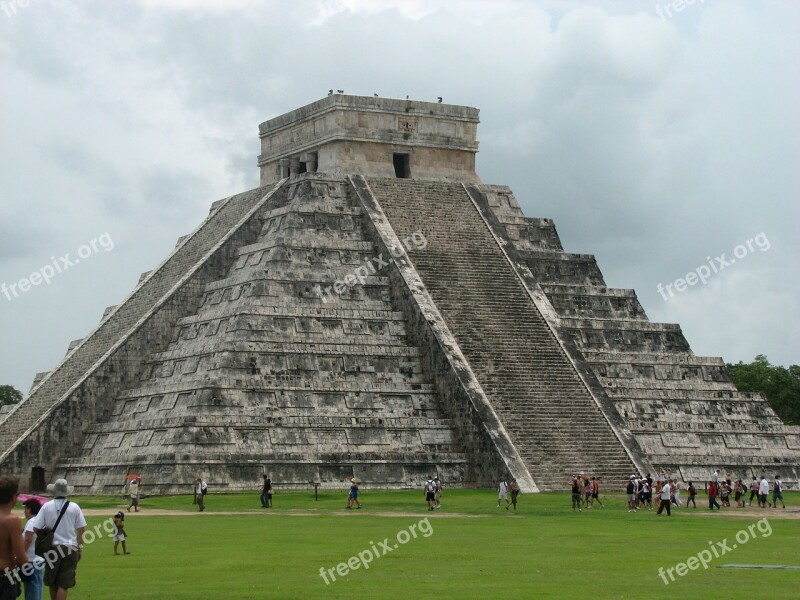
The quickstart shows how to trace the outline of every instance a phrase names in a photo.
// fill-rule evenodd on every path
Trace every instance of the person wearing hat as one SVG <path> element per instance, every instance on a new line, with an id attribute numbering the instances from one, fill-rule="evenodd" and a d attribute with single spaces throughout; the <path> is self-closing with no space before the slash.
<path id="1" fill-rule="evenodd" d="M 38 535 L 42 529 L 49 528 L 53 533 L 53 548 L 55 556 L 45 556 L 44 585 L 49 587 L 51 600 L 66 600 L 69 590 L 76 585 L 76 574 L 78 563 L 81 559 L 83 549 L 86 520 L 79 506 L 66 498 L 75 490 L 65 479 L 58 479 L 55 483 L 49 484 L 47 489 L 55 497 L 43 505 L 36 518 L 33 527 Z M 58 528 L 54 527 L 58 521 Z"/>
<path id="2" fill-rule="evenodd" d="M 41 504 L 36 498 L 30 498 L 23 503 L 24 513 L 27 520 L 23 533 L 25 545 L 28 555 L 29 563 L 33 565 L 33 571 L 28 574 L 23 573 L 23 578 L 25 594 L 25 600 L 41 600 L 43 587 L 43 577 L 44 561 L 42 557 L 36 555 L 35 548 L 36 534 L 33 527 L 35 519 L 41 509 Z"/>
<path id="3" fill-rule="evenodd" d="M 357 503 L 357 509 L 362 509 L 362 504 L 358 497 L 359 497 L 359 486 L 355 477 L 350 480 L 351 485 L 349 491 L 347 509 L 352 509 L 353 503 Z"/>

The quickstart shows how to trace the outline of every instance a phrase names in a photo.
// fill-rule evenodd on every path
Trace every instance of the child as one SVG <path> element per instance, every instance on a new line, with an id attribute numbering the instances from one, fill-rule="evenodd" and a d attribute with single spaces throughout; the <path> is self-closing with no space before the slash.
<path id="1" fill-rule="evenodd" d="M 115 534 L 114 537 L 114 554 L 118 556 L 118 546 L 121 541 L 122 544 L 122 548 L 125 555 L 129 554 L 126 547 L 126 538 L 127 536 L 124 530 L 124 513 L 120 511 L 114 517 Z"/>

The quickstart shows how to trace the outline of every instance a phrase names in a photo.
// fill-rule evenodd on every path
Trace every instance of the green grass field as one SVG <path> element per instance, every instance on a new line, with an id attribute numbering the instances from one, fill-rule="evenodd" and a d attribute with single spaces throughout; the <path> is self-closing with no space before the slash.
<path id="1" fill-rule="evenodd" d="M 707 509 L 679 509 L 669 518 L 645 511 L 628 514 L 622 496 L 607 497 L 606 508 L 572 513 L 569 495 L 554 493 L 521 496 L 518 515 L 497 508 L 493 491 L 447 490 L 441 511 L 428 512 L 421 492 L 363 492 L 364 510 L 344 511 L 346 493 L 323 493 L 315 503 L 312 492 L 276 492 L 274 510 L 260 509 L 257 495 L 208 495 L 206 513 L 197 514 L 189 496 L 145 498 L 141 513 L 126 516 L 130 556 L 113 556 L 111 539 L 101 539 L 87 546 L 78 573 L 78 585 L 69 598 L 129 600 L 220 598 L 423 598 L 428 595 L 444 598 L 592 598 L 795 597 L 800 586 L 800 570 L 731 570 L 716 568 L 726 564 L 800 565 L 800 519 L 777 519 L 780 509 L 736 514 L 736 507 L 709 516 Z M 734 544 L 741 529 L 749 539 L 726 554 L 666 585 L 657 572 L 669 568 L 709 548 L 709 541 Z M 343 577 L 336 573 L 337 565 L 376 546 L 388 538 L 391 551 Z M 115 498 L 74 498 L 84 508 L 106 511 L 88 518 L 90 529 L 126 505 Z M 400 545 L 397 535 L 415 523 L 419 534 Z M 787 494 L 788 514 L 800 503 L 800 494 Z M 335 580 L 326 585 L 319 568 L 334 569 Z M 183 511 L 187 514 L 147 515 L 155 509 Z M 765 516 L 770 519 L 750 534 L 746 528 Z"/>

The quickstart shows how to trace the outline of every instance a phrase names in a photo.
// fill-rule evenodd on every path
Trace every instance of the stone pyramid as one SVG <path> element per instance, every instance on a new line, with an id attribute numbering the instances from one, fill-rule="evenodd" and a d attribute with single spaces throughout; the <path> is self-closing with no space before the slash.
<path id="1" fill-rule="evenodd" d="M 663 467 L 685 480 L 704 481 L 715 467 L 737 476 L 779 472 L 790 487 L 800 475 L 800 428 L 784 426 L 761 396 L 737 392 L 720 359 L 694 357 L 678 326 L 650 322 L 632 290 L 607 289 L 593 256 L 565 253 L 551 220 L 525 218 L 509 187 L 483 184 L 474 171 L 478 110 L 462 106 L 337 94 L 261 124 L 261 187 L 214 203 L 208 218 L 155 270 L 144 275 L 128 299 L 107 310 L 97 330 L 72 344 L 62 364 L 37 378 L 29 395 L 0 422 L 0 470 L 21 476 L 33 490 L 63 475 L 84 493 L 118 493 L 128 474 L 141 474 L 151 493 L 187 492 L 196 476 L 203 475 L 217 491 L 255 489 L 263 472 L 284 487 L 339 486 L 351 475 L 377 487 L 411 487 L 435 472 L 450 486 L 486 486 L 502 476 L 516 477 L 525 491 L 565 488 L 569 477 L 583 469 L 615 486 L 633 472 L 652 473 Z"/>

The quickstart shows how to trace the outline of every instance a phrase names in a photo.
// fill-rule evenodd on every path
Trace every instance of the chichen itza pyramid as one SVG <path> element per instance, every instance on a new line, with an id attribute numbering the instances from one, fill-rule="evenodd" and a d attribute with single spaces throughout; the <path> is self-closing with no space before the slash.
<path id="1" fill-rule="evenodd" d="M 781 473 L 787 486 L 796 487 L 800 470 L 800 428 L 785 426 L 760 395 L 737 392 L 721 359 L 694 356 L 678 325 L 651 323 L 632 290 L 608 288 L 593 256 L 564 251 L 551 219 L 525 217 L 509 187 L 483 184 L 476 173 L 478 109 L 438 103 L 335 94 L 261 124 L 260 187 L 213 203 L 209 217 L 153 271 L 143 274 L 134 291 L 117 306 L 108 308 L 96 330 L 72 344 L 65 359 L 50 372 L 38 375 L 30 394 L 0 422 L 0 471 L 17 475 L 34 490 L 63 475 L 83 493 L 118 493 L 128 473 L 141 474 L 150 493 L 186 492 L 197 474 L 203 474 L 216 491 L 254 489 L 264 471 L 281 485 L 338 487 L 352 474 L 377 487 L 415 487 L 428 473 L 438 473 L 449 486 L 484 486 L 505 474 L 516 477 L 525 491 L 560 489 L 580 469 L 598 475 L 611 487 L 635 472 L 654 473 L 663 466 L 685 480 L 703 481 L 715 467 L 738 476 Z"/>

